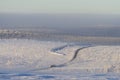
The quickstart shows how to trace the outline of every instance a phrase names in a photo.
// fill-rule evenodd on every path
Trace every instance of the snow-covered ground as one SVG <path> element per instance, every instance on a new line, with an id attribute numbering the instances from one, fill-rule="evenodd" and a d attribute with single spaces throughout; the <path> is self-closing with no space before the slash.
<path id="1" fill-rule="evenodd" d="M 110 45 L 112 46 L 102 45 L 83 45 L 74 43 L 60 42 L 43 41 L 26 39 L 0 39 L 0 80 L 119 80 L 120 78 L 120 46 Z"/>

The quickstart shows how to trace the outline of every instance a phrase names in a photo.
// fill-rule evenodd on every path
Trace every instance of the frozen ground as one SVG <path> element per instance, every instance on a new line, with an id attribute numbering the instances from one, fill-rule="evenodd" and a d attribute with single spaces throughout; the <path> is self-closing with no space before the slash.
<path id="1" fill-rule="evenodd" d="M 56 42 L 47 41 L 43 41 L 27 39 L 0 39 L 0 80 L 119 80 L 120 78 L 120 46 L 110 45 L 112 46 L 102 45 L 85 45 L 77 43 Z"/>

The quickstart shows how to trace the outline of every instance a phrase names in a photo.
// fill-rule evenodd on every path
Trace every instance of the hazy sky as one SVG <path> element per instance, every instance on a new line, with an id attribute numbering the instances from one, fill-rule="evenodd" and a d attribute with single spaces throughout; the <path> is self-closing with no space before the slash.
<path id="1" fill-rule="evenodd" d="M 3 13 L 91 13 L 108 14 L 120 14 L 120 0 L 0 0 L 0 12 Z"/>

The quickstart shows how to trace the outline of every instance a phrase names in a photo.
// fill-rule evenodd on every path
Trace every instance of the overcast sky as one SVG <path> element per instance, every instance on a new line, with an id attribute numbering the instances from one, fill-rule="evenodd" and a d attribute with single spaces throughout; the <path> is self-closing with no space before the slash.
<path id="1" fill-rule="evenodd" d="M 0 13 L 87 13 L 104 14 L 120 14 L 120 0 L 0 0 Z"/>

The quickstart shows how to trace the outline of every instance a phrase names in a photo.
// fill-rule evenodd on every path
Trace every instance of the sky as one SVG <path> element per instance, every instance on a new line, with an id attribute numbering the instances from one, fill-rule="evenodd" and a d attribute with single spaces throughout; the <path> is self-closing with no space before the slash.
<path id="1" fill-rule="evenodd" d="M 102 14 L 120 14 L 120 0 L 0 0 L 0 13 L 85 13 Z"/>

